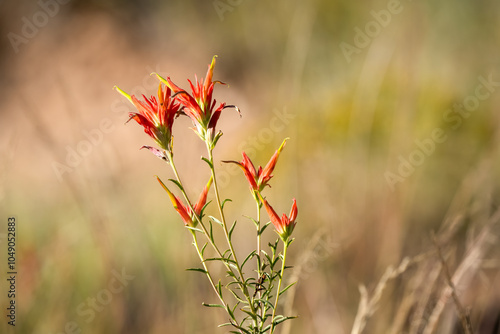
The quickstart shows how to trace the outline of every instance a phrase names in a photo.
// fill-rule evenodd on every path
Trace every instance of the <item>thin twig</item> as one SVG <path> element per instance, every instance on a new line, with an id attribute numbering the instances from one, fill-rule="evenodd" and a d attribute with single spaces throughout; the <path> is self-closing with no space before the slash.
<path id="1" fill-rule="evenodd" d="M 442 250 L 438 242 L 434 233 L 432 233 L 432 240 L 434 244 L 438 254 L 441 263 L 442 271 L 444 272 L 448 285 L 451 290 L 451 295 L 454 301 L 460 319 L 464 330 L 466 334 L 472 334 L 473 332 L 472 328 L 472 324 L 468 313 L 463 306 L 457 294 L 455 285 L 453 283 L 449 268 L 443 255 Z"/>
<path id="2" fill-rule="evenodd" d="M 358 310 L 351 333 L 352 334 L 358 334 L 362 333 L 366 325 L 367 320 L 374 314 L 378 307 L 378 302 L 380 301 L 383 292 L 387 286 L 388 281 L 397 277 L 406 271 L 409 266 L 414 262 L 407 257 L 406 256 L 395 270 L 392 265 L 387 268 L 384 274 L 378 283 L 372 297 L 369 299 L 367 288 L 363 285 L 358 286 L 361 295 L 361 299 L 359 305 Z"/>

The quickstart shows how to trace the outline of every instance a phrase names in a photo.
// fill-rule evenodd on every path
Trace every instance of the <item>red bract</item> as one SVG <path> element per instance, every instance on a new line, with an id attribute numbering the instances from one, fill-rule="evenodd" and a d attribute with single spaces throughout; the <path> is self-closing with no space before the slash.
<path id="1" fill-rule="evenodd" d="M 194 214 L 188 205 L 184 205 L 181 200 L 172 193 L 161 180 L 157 177 L 158 180 L 167 193 L 173 205 L 175 210 L 179 213 L 185 225 L 192 227 L 196 227 L 198 221 L 194 215 L 201 219 L 200 215 L 202 210 L 206 203 L 207 199 L 207 195 L 210 187 L 212 183 L 212 177 L 209 181 L 204 189 L 200 195 L 198 200 L 193 207 L 194 211 Z"/>
<path id="2" fill-rule="evenodd" d="M 137 108 L 138 112 L 129 114 L 129 121 L 133 119 L 144 128 L 145 133 L 155 140 L 158 145 L 163 149 L 171 151 L 172 126 L 175 118 L 180 113 L 180 104 L 175 102 L 175 99 L 170 96 L 172 91 L 167 87 L 162 87 L 161 82 L 158 89 L 158 101 L 153 95 L 149 98 L 143 95 L 144 101 L 141 101 L 133 95 L 131 96 L 116 86 L 114 87 L 131 102 Z M 143 146 L 153 151 L 156 155 L 160 156 L 160 151 L 148 146 Z"/>
<path id="3" fill-rule="evenodd" d="M 183 106 L 183 112 L 190 117 L 196 127 L 195 131 L 200 137 L 203 140 L 209 139 L 213 141 L 215 137 L 215 128 L 218 120 L 223 109 L 231 107 L 238 108 L 234 106 L 230 106 L 225 103 L 220 103 L 216 109 L 216 100 L 212 98 L 215 83 L 226 84 L 220 81 L 212 81 L 214 68 L 216 60 L 215 55 L 208 69 L 205 79 L 198 80 L 195 75 L 195 85 L 188 79 L 191 88 L 192 94 L 190 94 L 185 90 L 176 85 L 168 76 L 166 80 L 156 73 L 157 77 L 170 88 L 171 88 L 177 98 Z"/>
<path id="4" fill-rule="evenodd" d="M 295 197 L 293 200 L 292 208 L 288 217 L 283 213 L 282 217 L 280 218 L 275 211 L 269 204 L 266 199 L 262 199 L 262 201 L 270 218 L 271 221 L 275 227 L 277 232 L 285 243 L 292 233 L 296 223 L 295 221 L 298 213 Z"/>
<path id="5" fill-rule="evenodd" d="M 263 170 L 261 166 L 256 170 L 252 162 L 244 151 L 242 154 L 244 159 L 240 162 L 234 161 L 223 161 L 229 163 L 234 163 L 241 167 L 250 185 L 251 189 L 258 192 L 262 191 L 272 177 L 272 173 L 276 165 L 278 158 L 288 139 L 287 137 L 281 145 L 275 152 Z"/>

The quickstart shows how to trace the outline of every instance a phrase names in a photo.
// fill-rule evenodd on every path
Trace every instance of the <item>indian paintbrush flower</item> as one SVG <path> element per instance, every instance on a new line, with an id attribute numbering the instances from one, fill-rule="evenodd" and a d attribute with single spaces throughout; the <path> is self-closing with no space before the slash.
<path id="1" fill-rule="evenodd" d="M 257 170 L 255 168 L 252 162 L 244 151 L 242 154 L 244 159 L 240 162 L 234 161 L 222 161 L 228 163 L 234 163 L 241 167 L 249 183 L 252 190 L 257 192 L 261 192 L 268 183 L 272 177 L 272 173 L 276 165 L 278 158 L 288 139 L 286 138 L 281 145 L 275 152 L 265 167 L 263 169 L 260 165 Z"/>
<path id="2" fill-rule="evenodd" d="M 298 211 L 296 203 L 296 199 L 294 197 L 291 211 L 288 217 L 284 212 L 281 219 L 275 211 L 269 204 L 265 198 L 261 198 L 262 201 L 271 221 L 275 227 L 277 232 L 283 241 L 283 242 L 287 242 L 288 239 L 292 233 L 296 223 L 295 221 L 298 213 Z"/>
<path id="3" fill-rule="evenodd" d="M 179 213 L 185 225 L 185 226 L 194 227 L 198 224 L 198 221 L 194 215 L 194 214 L 201 220 L 201 214 L 207 200 L 207 195 L 209 190 L 212 183 L 212 177 L 209 181 L 201 193 L 198 200 L 193 207 L 194 213 L 188 205 L 184 205 L 181 200 L 172 193 L 161 180 L 157 177 L 159 182 L 165 190 L 170 198 L 175 210 Z"/>
<path id="4" fill-rule="evenodd" d="M 124 96 L 137 108 L 138 112 L 132 112 L 129 114 L 130 118 L 127 122 L 133 119 L 144 128 L 144 131 L 164 150 L 171 152 L 172 146 L 172 127 L 175 117 L 179 115 L 180 111 L 180 104 L 175 102 L 175 98 L 171 98 L 171 89 L 167 87 L 162 87 L 160 82 L 158 90 L 158 101 L 153 95 L 149 98 L 143 95 L 145 101 L 141 101 L 134 96 L 129 95 L 115 85 L 115 89 Z M 164 152 L 149 146 L 142 146 L 148 149 L 161 158 L 166 159 Z"/>
<path id="5" fill-rule="evenodd" d="M 185 90 L 177 86 L 168 76 L 166 79 L 155 73 L 159 79 L 169 87 L 174 92 L 174 96 L 179 100 L 183 107 L 182 112 L 190 117 L 196 127 L 195 131 L 202 140 L 209 141 L 213 146 L 222 133 L 215 134 L 215 128 L 218 120 L 223 109 L 233 107 L 239 112 L 239 110 L 236 106 L 228 105 L 224 102 L 219 104 L 216 109 L 216 100 L 212 98 L 215 83 L 226 84 L 220 81 L 212 81 L 214 68 L 216 60 L 216 56 L 214 56 L 207 72 L 205 79 L 198 80 L 195 75 L 195 85 L 188 79 L 192 93 L 190 94 Z"/>
<path id="6" fill-rule="evenodd" d="M 224 212 L 224 204 L 232 199 L 221 199 L 214 166 L 213 150 L 222 132 L 216 132 L 216 125 L 224 108 L 233 107 L 239 112 L 237 107 L 219 103 L 212 97 L 215 84 L 223 82 L 213 80 L 213 73 L 216 60 L 214 55 L 204 79 L 195 78 L 194 82 L 188 80 L 190 87 L 189 92 L 173 83 L 169 76 L 165 79 L 155 73 L 159 80 L 158 97 L 145 97 L 140 100 L 115 86 L 115 89 L 123 95 L 137 108 L 137 112 L 130 112 L 128 121 L 135 120 L 156 143 L 159 147 L 143 146 L 167 162 L 176 177 L 169 180 L 176 184 L 183 195 L 182 199 L 174 195 L 157 176 L 158 181 L 167 193 L 174 208 L 180 216 L 185 226 L 192 233 L 193 243 L 200 259 L 202 268 L 193 268 L 188 270 L 201 272 L 206 275 L 221 304 L 203 304 L 212 307 L 220 307 L 227 310 L 230 320 L 221 326 L 230 325 L 235 328 L 234 333 L 273 333 L 276 326 L 286 320 L 294 318 L 277 315 L 279 296 L 291 286 L 281 289 L 286 265 L 287 249 L 291 242 L 298 212 L 295 197 L 289 215 L 283 214 L 281 218 L 262 195 L 264 188 L 268 186 L 280 154 L 286 143 L 287 137 L 265 165 L 256 167 L 244 151 L 242 161 L 223 161 L 236 164 L 244 171 L 257 207 L 257 219 L 250 218 L 256 225 L 257 247 L 240 263 L 238 259 L 233 232 L 238 223 L 236 219 L 230 228 Z M 195 203 L 187 195 L 174 161 L 172 128 L 175 118 L 180 115 L 188 116 L 194 124 L 193 130 L 206 144 L 208 158 L 201 157 L 210 167 L 211 176 Z M 210 221 L 203 221 L 204 211 L 207 205 L 207 196 L 213 181 L 215 198 L 220 218 L 210 217 Z M 266 253 L 261 246 L 261 235 L 272 222 L 279 236 L 275 243 L 268 243 L 271 252 Z M 226 267 L 226 279 L 214 277 L 215 269 L 208 265 L 209 261 L 217 261 Z M 214 236 L 213 221 L 221 225 L 227 244 L 221 247 Z M 255 256 L 256 259 L 256 276 L 244 271 L 244 264 Z M 262 205 L 270 216 L 270 221 L 262 227 L 261 219 Z M 222 291 L 222 286 L 230 290 L 237 299 L 229 301 Z M 215 257 L 206 257 L 205 252 L 206 247 L 211 248 L 210 252 L 215 253 Z M 280 240 L 284 242 L 283 252 L 279 253 L 277 249 Z M 198 234 L 206 238 L 203 245 L 198 242 Z M 234 316 L 237 310 L 243 311 L 242 316 Z M 281 269 L 274 265 L 281 261 Z"/>

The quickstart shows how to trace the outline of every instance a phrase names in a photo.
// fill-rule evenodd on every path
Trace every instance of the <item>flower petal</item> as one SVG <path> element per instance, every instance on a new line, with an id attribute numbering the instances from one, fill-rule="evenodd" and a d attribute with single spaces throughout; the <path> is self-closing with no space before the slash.
<path id="1" fill-rule="evenodd" d="M 186 226 L 187 225 L 191 226 L 193 225 L 192 221 L 191 216 L 189 213 L 189 208 L 184 206 L 184 204 L 174 195 L 171 192 L 161 180 L 158 176 L 157 179 L 167 193 L 172 203 L 174 208 L 180 215 Z"/>
<path id="2" fill-rule="evenodd" d="M 205 205 L 207 200 L 207 195 L 213 180 L 213 179 L 214 178 L 210 177 L 209 181 L 200 195 L 200 196 L 197 202 L 194 206 L 193 208 L 195 212 L 198 216 L 200 215 L 201 211 Z"/>

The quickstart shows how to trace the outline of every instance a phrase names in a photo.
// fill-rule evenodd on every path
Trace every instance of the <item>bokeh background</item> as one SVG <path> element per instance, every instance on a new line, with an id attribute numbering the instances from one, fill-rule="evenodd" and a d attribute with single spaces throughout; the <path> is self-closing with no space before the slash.
<path id="1" fill-rule="evenodd" d="M 429 322 L 437 333 L 462 333 L 454 302 L 446 297 L 447 280 L 430 235 L 435 232 L 463 306 L 469 308 L 473 328 L 480 333 L 499 333 L 500 283 L 497 210 L 499 201 L 500 3 L 494 0 L 332 1 L 326 0 L 265 2 L 256 0 L 174 1 L 62 0 L 20 1 L 0 0 L 0 212 L 1 278 L 6 274 L 6 217 L 17 217 L 17 324 L 14 330 L 1 316 L 0 333 L 226 333 L 216 325 L 226 321 L 223 311 L 204 308 L 200 303 L 216 301 L 204 276 L 183 269 L 198 266 L 191 239 L 154 176 L 172 177 L 164 163 L 139 147 L 152 143 L 136 123 L 124 125 L 132 106 L 112 88 L 115 84 L 129 93 L 155 95 L 158 82 L 148 74 L 155 71 L 185 86 L 187 78 L 203 77 L 213 55 L 218 55 L 214 78 L 230 85 L 216 87 L 215 99 L 240 106 L 242 117 L 232 110 L 225 111 L 218 125 L 224 134 L 216 151 L 216 160 L 239 160 L 243 149 L 259 164 L 264 164 L 286 136 L 290 138 L 277 166 L 268 195 L 277 211 L 288 212 L 292 197 L 297 197 L 299 216 L 290 253 L 291 277 L 299 282 L 283 301 L 287 314 L 300 316 L 279 329 L 280 333 L 351 333 L 361 298 L 359 285 L 366 287 L 369 306 L 363 333 L 431 333 Z M 228 216 L 241 222 L 235 236 L 242 254 L 253 248 L 251 223 L 241 215 L 255 213 L 245 180 L 239 171 L 217 163 L 223 195 L 235 201 L 228 205 Z M 176 158 L 193 197 L 197 196 L 209 174 L 200 158 L 204 151 L 188 120 L 180 118 L 174 131 Z M 4 315 L 8 300 L 6 279 L 0 282 L 0 305 Z M 106 293 L 119 275 L 123 277 L 119 292 Z M 406 256 L 411 261 L 398 272 L 386 271 L 389 266 L 398 267 Z"/>

